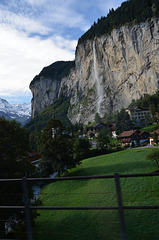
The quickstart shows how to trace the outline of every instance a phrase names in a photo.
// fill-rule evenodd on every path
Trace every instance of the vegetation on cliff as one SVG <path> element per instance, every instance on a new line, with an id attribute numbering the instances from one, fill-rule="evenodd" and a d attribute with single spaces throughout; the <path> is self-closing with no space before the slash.
<path id="1" fill-rule="evenodd" d="M 57 62 L 56 62 L 48 66 L 43 68 L 43 69 L 40 73 L 39 75 L 36 75 L 30 84 L 31 85 L 35 83 L 36 81 L 40 80 L 40 77 L 51 78 L 53 82 L 55 80 L 61 79 L 68 76 L 71 70 L 75 65 L 75 61 L 59 61 Z"/>
<path id="2" fill-rule="evenodd" d="M 72 125 L 70 121 L 67 116 L 68 110 L 70 104 L 70 100 L 69 98 L 65 98 L 62 94 L 54 103 L 47 107 L 40 113 L 35 116 L 30 122 L 25 125 L 25 126 L 28 130 L 30 134 L 30 141 L 33 149 L 36 150 L 40 143 L 40 139 L 41 131 L 46 125 L 49 119 L 57 117 L 56 118 L 60 120 L 61 120 L 64 125 L 68 128 L 70 128 Z"/>
<path id="3" fill-rule="evenodd" d="M 158 0 L 132 0 L 124 2 L 123 2 L 120 7 L 115 10 L 112 8 L 107 16 L 108 17 L 101 17 L 101 19 L 98 19 L 97 23 L 94 22 L 94 23 L 91 27 L 79 40 L 79 44 L 89 39 L 91 40 L 95 38 L 95 37 L 99 37 L 106 34 L 110 34 L 113 29 L 121 27 L 122 25 L 129 24 L 133 25 L 141 22 L 145 22 L 148 19 L 154 17 L 158 17 L 159 15 L 159 4 Z"/>

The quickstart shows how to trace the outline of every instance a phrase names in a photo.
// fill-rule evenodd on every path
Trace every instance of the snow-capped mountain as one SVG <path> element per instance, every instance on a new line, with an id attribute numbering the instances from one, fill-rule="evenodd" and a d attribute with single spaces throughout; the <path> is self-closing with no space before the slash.
<path id="1" fill-rule="evenodd" d="M 13 119 L 19 122 L 23 125 L 30 119 L 31 115 L 31 103 L 17 104 L 9 104 L 5 99 L 1 99 L 0 97 L 0 117 L 3 116 L 7 119 L 9 120 L 13 120 Z"/>

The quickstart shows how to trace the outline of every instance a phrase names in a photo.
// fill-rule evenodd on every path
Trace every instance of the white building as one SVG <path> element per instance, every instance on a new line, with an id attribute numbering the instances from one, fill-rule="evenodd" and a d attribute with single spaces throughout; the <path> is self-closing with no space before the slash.
<path id="1" fill-rule="evenodd" d="M 144 120 L 142 121 L 146 120 L 146 118 L 152 119 L 152 115 L 148 108 L 143 108 L 138 106 L 138 107 L 126 109 L 125 111 L 129 114 L 131 120 L 135 120 L 139 121 Z"/>

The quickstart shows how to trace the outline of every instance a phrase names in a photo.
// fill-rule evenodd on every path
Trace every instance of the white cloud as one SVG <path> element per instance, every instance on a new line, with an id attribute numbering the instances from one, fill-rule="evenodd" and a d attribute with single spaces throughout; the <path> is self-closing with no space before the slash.
<path id="1" fill-rule="evenodd" d="M 39 19 L 37 20 L 41 21 L 41 24 L 46 25 L 53 26 L 54 28 L 54 25 L 62 27 L 76 28 L 76 27 L 84 31 L 87 29 L 90 24 L 86 17 L 81 13 L 78 10 L 77 5 L 79 5 L 79 1 L 73 0 L 64 0 L 66 1 L 60 0 L 33 0 L 26 0 L 26 2 L 30 4 L 31 7 L 36 7 L 37 11 L 40 15 Z"/>
<path id="2" fill-rule="evenodd" d="M 47 34 L 53 29 L 48 28 L 48 27 L 43 25 L 39 22 L 33 19 L 31 19 L 27 16 L 20 14 L 16 14 L 11 12 L 7 10 L 0 10 L 0 20 L 1 24 L 10 26 L 18 30 L 27 32 L 28 34 L 32 33 L 36 33 Z"/>
<path id="3" fill-rule="evenodd" d="M 94 20 L 95 22 L 97 15 L 99 18 L 102 14 L 106 15 L 108 9 L 113 7 L 114 9 L 120 5 L 122 1 L 118 0 L 98 0 L 100 1 L 92 0 L 88 1 L 82 0 L 17 0 L 4 0 L 0 4 L 0 30 L 1 34 L 0 41 L 0 96 L 30 96 L 29 83 L 42 69 L 44 67 L 58 60 L 74 60 L 74 53 L 77 43 L 74 37 L 74 32 L 77 39 L 83 32 L 89 29 Z"/>
<path id="4" fill-rule="evenodd" d="M 48 0 L 25 0 L 26 2 L 34 6 L 37 5 L 39 5 L 46 4 Z"/>
<path id="5" fill-rule="evenodd" d="M 42 68 L 56 61 L 61 60 L 74 60 L 74 50 L 77 43 L 76 41 L 71 41 L 63 39 L 59 37 L 43 40 L 39 37 L 30 38 L 24 33 L 20 33 L 17 31 L 12 29 L 0 27 L 1 36 L 0 41 L 0 96 L 13 96 L 30 95 L 29 84 L 36 74 L 37 75 L 42 69 Z"/>

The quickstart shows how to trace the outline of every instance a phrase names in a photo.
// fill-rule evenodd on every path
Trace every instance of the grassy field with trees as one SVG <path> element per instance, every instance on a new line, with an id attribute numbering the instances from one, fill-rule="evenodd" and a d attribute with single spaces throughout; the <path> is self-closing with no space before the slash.
<path id="1" fill-rule="evenodd" d="M 113 240 L 121 239 L 119 218 L 117 210 L 79 211 L 73 211 L 69 210 L 61 211 L 50 211 L 39 211 L 40 215 L 37 219 L 33 231 L 35 240 L 47 239 L 92 240 L 104 240 L 106 239 Z M 43 206 L 117 206 L 116 193 L 114 179 L 99 179 L 97 180 L 74 180 L 54 182 L 43 187 L 40 196 Z M 118 172 L 119 174 L 142 173 L 147 173 L 152 172 L 158 169 L 156 163 L 147 159 L 147 156 L 153 149 L 129 149 L 123 151 L 100 156 L 83 160 L 82 163 L 75 168 L 69 171 L 65 176 L 80 176 L 103 175 L 109 175 Z M 121 185 L 123 200 L 124 206 L 159 205 L 159 177 L 143 177 L 141 178 L 127 178 L 121 179 Z M 125 210 L 125 216 L 127 235 L 130 240 L 138 239 L 139 240 L 158 239 L 159 231 L 158 210 Z"/>

